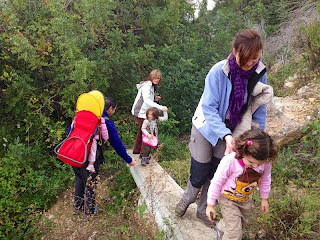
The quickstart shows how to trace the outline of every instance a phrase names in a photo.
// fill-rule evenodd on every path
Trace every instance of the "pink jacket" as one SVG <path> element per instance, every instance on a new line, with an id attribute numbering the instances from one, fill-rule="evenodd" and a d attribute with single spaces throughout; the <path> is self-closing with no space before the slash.
<path id="1" fill-rule="evenodd" d="M 229 199 L 236 201 L 246 201 L 250 199 L 255 190 L 259 187 L 260 193 L 260 197 L 263 199 L 267 199 L 269 195 L 271 187 L 271 163 L 266 163 L 261 165 L 256 168 L 249 168 L 244 164 L 242 160 L 238 160 L 234 158 L 235 154 L 234 152 L 228 155 L 223 157 L 219 165 L 213 178 L 212 178 L 210 186 L 208 190 L 208 194 L 207 203 L 211 205 L 215 205 L 218 198 L 220 194 Z"/>
<path id="2" fill-rule="evenodd" d="M 107 141 L 109 138 L 108 131 L 107 127 L 105 123 L 105 119 L 102 117 L 101 119 L 100 132 L 104 141 Z M 98 133 L 95 137 L 96 140 L 99 140 L 99 135 Z"/>
<path id="3" fill-rule="evenodd" d="M 97 134 L 94 138 L 92 143 L 88 159 L 89 162 L 94 162 L 96 157 L 97 145 L 97 140 L 99 140 L 99 134 Z M 108 131 L 107 127 L 105 123 L 105 119 L 103 118 L 101 118 L 100 132 L 104 141 L 107 141 L 109 138 Z"/>

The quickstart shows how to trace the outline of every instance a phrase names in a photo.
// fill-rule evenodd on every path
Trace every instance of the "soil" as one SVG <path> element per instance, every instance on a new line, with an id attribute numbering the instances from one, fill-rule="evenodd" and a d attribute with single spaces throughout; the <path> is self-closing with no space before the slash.
<path id="1" fill-rule="evenodd" d="M 98 212 L 94 215 L 89 216 L 89 221 L 84 221 L 84 213 L 82 212 L 78 215 L 72 215 L 73 207 L 74 191 L 73 187 L 68 189 L 61 195 L 59 199 L 48 211 L 43 213 L 42 219 L 38 225 L 38 228 L 41 233 L 41 239 L 45 240 L 54 239 L 60 239 L 71 240 L 75 239 L 80 240 L 84 239 L 88 240 L 101 239 L 154 239 L 153 236 L 157 233 L 153 223 L 147 224 L 138 216 L 138 212 L 131 207 L 129 208 L 124 208 L 120 211 L 116 212 L 114 206 L 115 204 L 109 190 L 113 179 L 101 171 L 100 170 L 96 192 L 96 203 L 99 207 Z M 111 208 L 113 212 L 109 212 Z"/>

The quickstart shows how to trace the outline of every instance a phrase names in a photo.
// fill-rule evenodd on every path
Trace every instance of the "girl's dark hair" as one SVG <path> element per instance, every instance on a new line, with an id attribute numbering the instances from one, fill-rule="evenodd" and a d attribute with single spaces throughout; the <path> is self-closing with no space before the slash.
<path id="1" fill-rule="evenodd" d="M 151 107 L 147 110 L 146 115 L 147 119 L 148 117 L 149 112 L 151 112 L 153 117 L 155 118 L 153 119 L 158 119 L 160 114 L 160 112 L 158 108 L 154 107 Z"/>
<path id="2" fill-rule="evenodd" d="M 114 98 L 110 97 L 106 97 L 108 98 L 105 98 L 105 108 L 106 112 L 111 106 L 113 109 L 116 108 L 118 103 L 117 102 Z"/>
<path id="3" fill-rule="evenodd" d="M 247 63 L 250 58 L 251 58 L 261 50 L 262 50 L 263 46 L 262 39 L 260 33 L 255 30 L 251 29 L 246 29 L 246 30 L 239 32 L 236 36 L 233 42 L 232 47 L 235 51 L 235 52 L 239 54 L 239 66 L 241 67 Z"/>
<path id="4" fill-rule="evenodd" d="M 249 155 L 258 160 L 264 161 L 273 162 L 277 156 L 278 152 L 278 148 L 275 144 L 273 140 L 266 132 L 262 130 L 257 128 L 253 128 L 253 129 L 246 131 L 239 136 L 235 140 L 235 144 L 234 151 L 236 152 L 235 159 L 242 159 L 244 156 Z"/>

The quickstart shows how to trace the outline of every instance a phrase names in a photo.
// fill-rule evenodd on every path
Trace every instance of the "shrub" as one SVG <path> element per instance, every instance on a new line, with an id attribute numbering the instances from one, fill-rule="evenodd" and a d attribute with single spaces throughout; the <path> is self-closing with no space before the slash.
<path id="1" fill-rule="evenodd" d="M 43 144 L 37 143 L 32 146 L 20 143 L 19 138 L 15 142 L 8 145 L 8 150 L 5 155 L 1 158 L 0 167 L 0 195 L 2 196 L 0 200 L 0 223 L 0 238 L 6 238 L 10 239 L 17 238 L 22 238 L 22 236 L 32 236 L 34 233 L 32 227 L 37 216 L 40 211 L 49 207 L 57 197 L 60 192 L 64 190 L 66 185 L 70 183 L 70 175 L 71 171 L 67 171 L 67 166 L 61 163 L 55 158 L 45 154 L 41 151 Z"/>
<path id="2" fill-rule="evenodd" d="M 283 186 L 281 187 L 277 187 L 273 189 L 269 199 L 270 209 L 269 213 L 263 215 L 260 210 L 260 199 L 255 205 L 255 213 L 251 217 L 251 232 L 256 232 L 256 239 L 294 239 L 318 239 L 320 227 L 317 223 L 320 216 L 320 211 L 314 211 L 320 207 L 319 201 L 317 201 L 317 194 L 309 194 L 302 196 L 298 196 L 296 192 L 292 192 Z"/>
<path id="3" fill-rule="evenodd" d="M 320 66 L 320 24 L 319 15 L 310 26 L 308 26 L 300 25 L 300 35 L 299 39 L 300 45 L 301 46 L 304 53 L 303 55 L 309 65 L 312 69 L 317 70 Z M 318 14 L 320 14 L 320 3 L 317 7 Z"/>

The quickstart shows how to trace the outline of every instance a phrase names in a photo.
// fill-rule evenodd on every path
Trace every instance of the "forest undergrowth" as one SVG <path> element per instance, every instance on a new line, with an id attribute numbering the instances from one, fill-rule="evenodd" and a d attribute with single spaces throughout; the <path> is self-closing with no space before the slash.
<path id="1" fill-rule="evenodd" d="M 137 127 L 135 120 L 129 113 L 136 91 L 135 85 L 154 68 L 160 68 L 164 77 L 159 90 L 163 97 L 163 104 L 169 106 L 169 120 L 162 124 L 159 137 L 162 147 L 156 154 L 158 161 L 184 189 L 189 174 L 190 154 L 188 150 L 188 135 L 191 128 L 191 118 L 202 92 L 205 76 L 212 65 L 229 54 L 232 37 L 241 29 L 254 27 L 260 29 L 267 41 L 272 36 L 280 35 L 271 52 L 264 51 L 262 60 L 269 69 L 280 63 L 280 70 L 267 75 L 270 83 L 273 87 L 277 96 L 288 96 L 298 90 L 281 91 L 287 78 L 298 75 L 298 88 L 315 80 L 319 83 L 320 35 L 319 21 L 320 5 L 315 0 L 292 1 L 288 0 L 254 1 L 220 1 L 212 11 L 207 11 L 203 5 L 196 20 L 193 15 L 193 8 L 189 1 L 181 0 L 155 1 L 148 0 L 130 1 L 58 1 L 54 0 L 36 1 L 13 1 L 0 1 L 0 113 L 1 117 L 0 134 L 0 239 L 82 239 L 76 230 L 83 230 L 83 239 L 163 239 L 165 235 L 157 230 L 152 218 L 144 218 L 145 207 L 138 205 L 139 194 L 127 167 L 112 149 L 105 151 L 106 161 L 102 168 L 97 189 L 99 212 L 85 225 L 82 216 L 72 216 L 73 184 L 74 178 L 71 168 L 57 159 L 52 149 L 64 138 L 74 115 L 76 98 L 82 93 L 97 88 L 106 95 L 115 97 L 119 103 L 119 110 L 113 117 L 123 142 L 130 148 L 133 144 Z M 266 215 L 254 213 L 245 238 L 256 239 L 319 239 L 319 120 L 315 120 L 303 130 L 304 136 L 287 146 L 283 146 L 273 170 L 273 189 L 271 195 L 271 213 Z M 289 33 L 285 32 L 281 22 L 299 18 L 300 25 Z"/>

